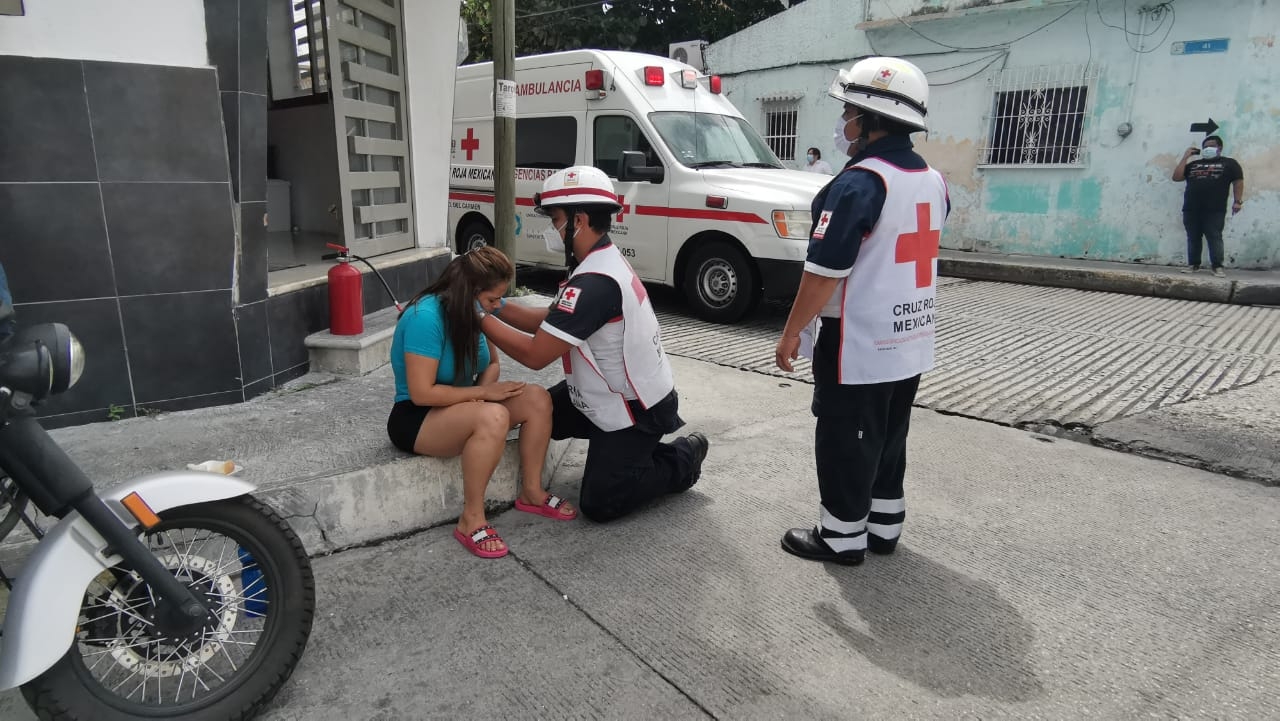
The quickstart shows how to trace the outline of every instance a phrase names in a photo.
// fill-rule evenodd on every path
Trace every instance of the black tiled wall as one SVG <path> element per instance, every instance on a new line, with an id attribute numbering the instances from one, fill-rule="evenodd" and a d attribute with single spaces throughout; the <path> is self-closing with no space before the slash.
<path id="1" fill-rule="evenodd" d="M 239 304 L 259 302 L 267 297 L 267 241 L 264 224 L 267 168 L 267 62 L 266 3 L 261 0 L 205 0 L 206 35 L 211 64 L 215 66 L 225 132 L 225 142 L 235 200 L 241 204 L 239 242 L 237 248 L 237 283 Z"/>
<path id="2" fill-rule="evenodd" d="M 9 277 L 20 324 L 56 321 L 67 323 L 85 345 L 88 359 L 85 376 L 77 386 L 40 409 L 47 426 L 68 425 L 130 416 L 144 409 L 171 409 L 244 399 L 232 304 L 236 257 L 235 220 L 217 84 L 214 70 L 0 55 L 0 233 L 0 259 Z"/>
<path id="3" fill-rule="evenodd" d="M 21 323 L 66 322 L 83 341 L 89 358 L 84 378 L 75 388 L 42 407 L 43 424 L 53 427 L 236 402 L 261 394 L 308 371 L 305 336 L 328 327 L 328 292 L 326 284 L 268 299 L 266 240 L 267 74 L 266 5 L 258 0 L 204 0 L 211 68 L 186 68 L 0 55 L 0 262 L 6 269 Z M 407 300 L 441 272 L 448 259 L 439 256 L 382 271 L 399 301 Z M 367 271 L 364 277 L 364 308 L 368 313 L 392 304 L 381 284 Z"/>

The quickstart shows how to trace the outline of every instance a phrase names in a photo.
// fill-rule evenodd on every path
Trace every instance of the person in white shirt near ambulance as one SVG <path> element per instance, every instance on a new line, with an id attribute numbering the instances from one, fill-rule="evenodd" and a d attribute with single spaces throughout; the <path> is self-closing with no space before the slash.
<path id="1" fill-rule="evenodd" d="M 821 151 L 815 147 L 809 147 L 806 152 L 806 163 L 801 169 L 807 172 L 818 173 L 828 175 L 833 175 L 833 169 L 826 161 L 822 160 Z"/>
<path id="2" fill-rule="evenodd" d="M 910 415 L 921 374 L 933 368 L 937 257 L 941 230 L 950 206 L 945 180 L 913 150 L 909 134 L 926 129 L 928 86 L 926 76 L 912 63 L 892 57 L 871 57 L 841 71 L 827 93 L 844 104 L 842 134 L 858 148 L 844 168 L 816 197 L 812 205 L 813 223 L 804 274 L 774 357 L 777 366 L 789 372 L 802 347 L 802 334 L 813 341 L 815 452 L 821 505 L 817 527 L 790 529 L 781 540 L 783 550 L 805 559 L 855 565 L 862 562 L 867 550 L 887 555 L 896 549 L 905 516 L 904 480 Z"/>
<path id="3" fill-rule="evenodd" d="M 682 427 L 672 370 L 661 343 L 659 324 L 644 285 L 608 235 L 612 219 L 622 206 L 607 175 L 593 166 L 575 166 L 553 173 L 533 199 L 536 210 L 552 222 L 542 235 L 548 251 L 562 254 L 571 272 L 548 308 L 534 308 L 512 303 L 504 306 L 500 318 L 482 312 L 481 327 L 489 341 L 520 363 L 538 370 L 560 358 L 567 380 L 549 389 L 553 404 L 552 437 L 558 440 L 572 437 L 589 440 L 578 506 L 584 517 L 599 522 L 616 519 L 661 496 L 685 491 L 697 482 L 710 443 L 703 434 L 695 432 L 666 444 L 660 439 Z"/>

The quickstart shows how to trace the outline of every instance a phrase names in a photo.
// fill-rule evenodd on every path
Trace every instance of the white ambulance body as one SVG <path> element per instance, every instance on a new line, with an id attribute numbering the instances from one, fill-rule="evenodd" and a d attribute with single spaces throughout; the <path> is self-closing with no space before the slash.
<path id="1" fill-rule="evenodd" d="M 690 66 L 659 56 L 625 52 L 581 50 L 516 59 L 516 244 L 519 263 L 563 267 L 564 257 L 547 251 L 541 235 L 550 222 L 533 211 L 532 198 L 548 175 L 571 165 L 591 165 L 608 172 L 625 207 L 614 219 L 611 237 L 643 280 L 682 288 L 696 314 L 720 322 L 735 322 L 763 297 L 789 297 L 796 290 L 806 254 L 812 198 L 830 177 L 786 169 L 744 117 L 720 92 L 720 78 L 700 76 Z M 492 63 L 457 69 L 448 221 L 459 252 L 494 240 Z"/>

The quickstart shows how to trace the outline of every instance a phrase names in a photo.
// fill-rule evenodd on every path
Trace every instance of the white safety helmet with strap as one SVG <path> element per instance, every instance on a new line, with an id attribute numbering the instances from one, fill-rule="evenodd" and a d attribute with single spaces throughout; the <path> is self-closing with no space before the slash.
<path id="1" fill-rule="evenodd" d="M 925 130 L 929 87 L 926 76 L 916 65 L 903 59 L 891 57 L 871 57 L 859 61 L 847 70 L 840 70 L 828 91 L 829 96 L 873 113 L 902 123 L 918 130 Z"/>
<path id="2" fill-rule="evenodd" d="M 535 211 L 541 215 L 548 215 L 548 208 L 556 206 L 593 206 L 607 208 L 615 212 L 622 208 L 609 177 L 600 169 L 590 166 L 573 166 L 554 173 L 544 181 L 542 191 L 533 197 Z"/>

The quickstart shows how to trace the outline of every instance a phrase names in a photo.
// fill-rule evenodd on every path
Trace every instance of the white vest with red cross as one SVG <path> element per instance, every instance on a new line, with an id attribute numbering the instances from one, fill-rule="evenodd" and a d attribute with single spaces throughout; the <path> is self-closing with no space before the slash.
<path id="1" fill-rule="evenodd" d="M 932 369 L 934 361 L 937 258 L 941 231 L 947 213 L 947 189 L 942 174 L 930 168 L 905 170 L 877 158 L 868 158 L 852 166 L 876 173 L 884 182 L 887 196 L 876 226 L 863 241 L 850 275 L 840 283 L 821 315 L 842 318 L 838 382 L 851 385 L 870 384 L 906 379 Z"/>
<path id="2" fill-rule="evenodd" d="M 593 251 L 579 264 L 570 277 L 588 274 L 607 275 L 617 283 L 622 295 L 622 317 L 608 323 L 562 357 L 570 398 L 575 406 L 598 427 L 606 432 L 632 427 L 636 423 L 626 401 L 637 400 L 647 409 L 661 401 L 674 389 L 673 373 L 661 343 L 659 324 L 643 284 L 615 246 L 609 245 Z"/>

